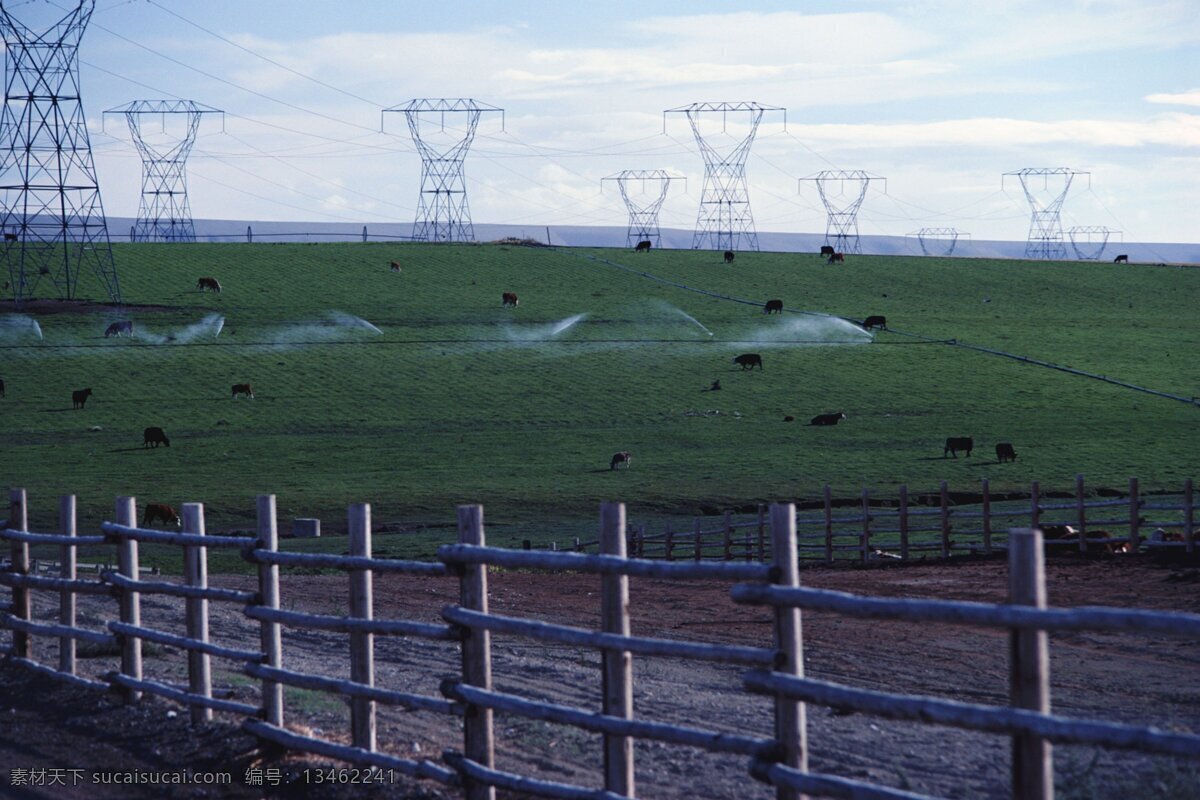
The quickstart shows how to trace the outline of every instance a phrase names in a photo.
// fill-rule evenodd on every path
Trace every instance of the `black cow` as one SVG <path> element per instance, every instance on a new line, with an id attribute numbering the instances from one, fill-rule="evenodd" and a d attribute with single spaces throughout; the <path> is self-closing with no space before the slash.
<path id="1" fill-rule="evenodd" d="M 869 330 L 875 328 L 886 329 L 886 317 L 882 315 L 870 315 L 862 323 L 862 328 Z"/>
<path id="2" fill-rule="evenodd" d="M 823 245 L 820 249 L 820 255 L 825 257 L 834 256 L 835 250 L 832 246 L 828 245 Z"/>
<path id="3" fill-rule="evenodd" d="M 133 322 L 129 320 L 115 322 L 109 325 L 105 332 L 105 337 L 120 336 L 124 334 L 131 336 L 133 335 Z"/>
<path id="4" fill-rule="evenodd" d="M 616 470 L 620 464 L 625 464 L 627 470 L 631 465 L 631 453 L 628 451 L 621 451 L 613 455 L 610 462 L 610 470 Z"/>
<path id="5" fill-rule="evenodd" d="M 764 313 L 769 314 L 775 313 L 776 314 L 781 314 L 783 310 L 783 301 L 778 299 L 773 299 L 766 302 L 764 306 Z"/>
<path id="6" fill-rule="evenodd" d="M 85 389 L 73 391 L 72 395 L 73 403 L 73 408 L 78 409 L 84 409 L 88 397 L 92 395 L 92 388 L 87 388 Z"/>
<path id="7" fill-rule="evenodd" d="M 651 240 L 643 240 L 638 242 L 635 247 L 634 252 L 647 252 L 651 250 L 652 244 Z"/>
<path id="8" fill-rule="evenodd" d="M 730 250 L 725 250 L 723 256 L 724 263 L 728 264 L 733 262 L 735 258 L 734 252 Z"/>
<path id="9" fill-rule="evenodd" d="M 754 353 L 748 353 L 737 356 L 732 359 L 732 363 L 742 366 L 743 371 L 748 369 L 752 370 L 757 365 L 761 371 L 763 368 L 763 362 L 760 354 Z"/>
<path id="10" fill-rule="evenodd" d="M 1118 254 L 1114 259 L 1113 263 L 1128 263 L 1128 254 Z"/>
<path id="11" fill-rule="evenodd" d="M 827 426 L 836 425 L 839 421 L 848 418 L 844 412 L 833 413 L 817 415 L 810 421 L 810 425 L 815 426 Z"/>
<path id="12" fill-rule="evenodd" d="M 170 446 L 170 442 L 164 431 L 159 427 L 149 427 L 144 430 L 143 439 L 143 447 L 151 446 L 156 448 L 160 443 L 168 447 Z"/>
<path id="13" fill-rule="evenodd" d="M 966 456 L 969 457 L 973 448 L 973 438 L 969 437 L 950 437 L 946 439 L 943 457 L 949 454 L 957 459 L 957 451 L 962 450 L 966 450 Z"/>
<path id="14" fill-rule="evenodd" d="M 0 398 L 5 397 L 5 386 L 4 381 L 0 378 Z"/>
<path id="15" fill-rule="evenodd" d="M 4 240 L 6 243 L 10 243 L 19 241 L 19 236 L 15 233 L 4 233 Z"/>
<path id="16" fill-rule="evenodd" d="M 1011 443 L 999 443 L 995 446 L 995 450 L 998 462 L 1002 463 L 1006 461 L 1015 461 L 1017 457 L 1014 447 Z"/>

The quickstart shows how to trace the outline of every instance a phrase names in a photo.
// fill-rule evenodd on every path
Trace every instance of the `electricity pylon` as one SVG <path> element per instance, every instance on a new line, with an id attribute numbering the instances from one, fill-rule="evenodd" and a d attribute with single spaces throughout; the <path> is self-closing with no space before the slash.
<path id="1" fill-rule="evenodd" d="M 912 234 L 917 237 L 923 256 L 951 256 L 955 249 L 959 237 L 970 235 L 951 227 L 925 227 Z"/>
<path id="2" fill-rule="evenodd" d="M 99 278 L 111 302 L 122 302 L 81 99 L 77 50 L 94 7 L 94 0 L 83 0 L 40 33 L 23 24 L 0 3 L 0 30 L 5 42 L 5 94 L 0 126 L 0 198 L 3 204 L 3 254 L 14 299 L 18 304 L 33 297 L 42 277 L 50 277 L 61 299 L 75 299 L 80 272 L 89 269 Z"/>
<path id="3" fill-rule="evenodd" d="M 1098 261 L 1102 256 L 1112 234 L 1121 232 L 1102 226 L 1074 226 L 1066 231 L 1077 259 Z"/>
<path id="4" fill-rule="evenodd" d="M 224 114 L 219 110 L 190 101 L 178 100 L 145 100 L 106 110 L 104 114 L 123 114 L 142 160 L 142 187 L 140 204 L 132 235 L 132 241 L 151 242 L 195 242 L 195 230 L 187 195 L 186 178 L 186 160 L 194 144 L 203 114 Z M 160 150 L 148 141 L 148 132 L 143 129 L 143 118 L 158 115 L 164 136 L 169 136 L 173 143 L 165 150 Z M 168 134 L 166 128 L 167 115 L 185 117 L 184 132 L 179 136 L 174 129 Z"/>
<path id="5" fill-rule="evenodd" d="M 444 99 L 414 99 L 405 104 L 384 109 L 383 113 L 404 113 L 414 143 L 422 160 L 422 171 L 419 204 L 413 230 L 413 240 L 439 242 L 474 241 L 474 233 L 469 210 L 463 165 L 483 113 L 498 112 L 503 116 L 503 109 L 481 103 L 469 98 Z M 428 141 L 421 128 L 422 115 L 435 115 L 439 121 L 439 133 L 446 133 L 446 114 L 464 114 L 465 122 L 458 138 L 446 150 L 436 147 Z"/>
<path id="6" fill-rule="evenodd" d="M 1067 255 L 1061 222 L 1061 210 L 1074 177 L 1078 175 L 1087 175 L 1090 183 L 1090 174 L 1061 166 L 1060 168 L 1027 168 L 1002 174 L 1002 190 L 1005 177 L 1014 176 L 1018 178 L 1031 208 L 1032 215 L 1025 253 L 1027 258 L 1050 259 L 1062 259 Z M 1042 178 L 1039 188 L 1037 178 Z"/>
<path id="7" fill-rule="evenodd" d="M 650 241 L 655 249 L 660 246 L 660 231 L 658 221 L 659 212 L 667 196 L 671 180 L 687 180 L 679 176 L 674 176 L 663 170 L 625 170 L 619 173 L 603 178 L 602 181 L 615 181 L 629 213 L 629 221 L 627 231 L 627 242 L 631 247 L 642 241 Z M 629 183 L 640 182 L 641 190 L 637 193 L 631 193 Z M 657 193 L 646 188 L 647 182 L 658 184 Z"/>
<path id="8" fill-rule="evenodd" d="M 833 247 L 837 252 L 857 254 L 862 253 L 857 219 L 857 215 L 866 195 L 870 182 L 887 179 L 862 171 L 826 170 L 798 180 L 814 182 L 827 213 L 827 226 L 825 244 Z"/>
<path id="9" fill-rule="evenodd" d="M 766 106 L 754 102 L 712 103 L 701 102 L 664 111 L 664 131 L 667 113 L 682 113 L 686 115 L 705 164 L 704 185 L 691 249 L 737 250 L 741 249 L 758 250 L 758 242 L 749 201 L 745 167 L 752 143 L 764 114 L 769 111 L 784 111 L 786 127 L 786 108 Z M 707 114 L 721 114 L 722 132 L 727 133 L 728 114 L 749 114 L 749 131 L 725 154 L 713 147 L 700 129 L 701 117 Z"/>

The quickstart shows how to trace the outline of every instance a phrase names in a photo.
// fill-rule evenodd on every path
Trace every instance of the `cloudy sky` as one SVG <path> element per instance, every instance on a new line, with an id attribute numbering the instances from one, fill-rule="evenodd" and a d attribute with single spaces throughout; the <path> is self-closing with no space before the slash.
<path id="1" fill-rule="evenodd" d="M 814 183 L 798 180 L 827 169 L 862 170 L 887 180 L 872 182 L 858 220 L 863 234 L 906 234 L 923 227 L 954 227 L 976 239 L 1025 239 L 1031 214 L 1019 181 L 1001 174 L 1029 167 L 1079 169 L 1063 208 L 1063 224 L 1120 229 L 1125 241 L 1200 242 L 1200 11 L 1193 0 L 992 0 L 986 4 L 939 0 L 849 0 L 845 2 L 662 0 L 578 3 L 552 0 L 459 0 L 452 4 L 383 0 L 99 0 L 80 51 L 83 92 L 106 212 L 134 216 L 140 192 L 140 162 L 122 117 L 100 112 L 141 99 L 188 99 L 226 111 L 224 120 L 206 119 L 188 163 L 188 187 L 194 217 L 375 223 L 413 221 L 420 181 L 420 162 L 402 115 L 379 112 L 415 98 L 469 97 L 505 110 L 482 118 L 466 166 L 473 221 L 541 225 L 625 225 L 626 213 L 614 185 L 600 180 L 624 169 L 665 169 L 688 179 L 673 184 L 660 218 L 664 226 L 692 228 L 703 183 L 703 163 L 685 116 L 661 112 L 696 102 L 754 102 L 787 110 L 765 114 L 746 165 L 757 230 L 822 232 L 826 217 Z M 704 134 L 717 149 L 733 147 L 746 133 L 747 114 L 704 118 Z M 3 6 L 32 25 L 56 10 L 49 0 L 4 0 Z M 430 123 L 424 132 L 432 143 L 450 146 L 464 115 L 448 115 L 445 133 Z M 1031 185 L 1045 199 L 1062 187 L 1048 179 Z"/>

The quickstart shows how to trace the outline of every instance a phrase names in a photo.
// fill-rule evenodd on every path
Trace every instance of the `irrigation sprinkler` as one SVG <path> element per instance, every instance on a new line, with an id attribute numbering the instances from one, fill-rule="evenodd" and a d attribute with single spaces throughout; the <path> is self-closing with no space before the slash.
<path id="1" fill-rule="evenodd" d="M 14 301 L 19 305 L 34 296 L 42 277 L 50 277 L 61 299 L 75 299 L 80 272 L 89 268 L 100 281 L 112 303 L 122 301 L 81 98 L 78 48 L 96 2 L 82 0 L 65 13 L 55 4 L 52 22 L 35 30 L 13 16 L 10 10 L 0 3 L 0 30 L 5 42 L 5 98 L 0 124 L 0 195 L 3 205 L 3 256 Z"/>
<path id="2" fill-rule="evenodd" d="M 683 177 L 673 175 L 663 170 L 625 170 L 619 173 L 603 178 L 601 182 L 612 181 L 616 183 L 629 214 L 627 233 L 628 246 L 633 247 L 643 241 L 650 241 L 655 249 L 660 246 L 659 212 L 666 198 L 671 180 L 687 180 Z M 631 187 L 635 182 L 640 184 L 639 192 L 632 192 Z M 648 183 L 657 188 L 647 189 Z"/>
<path id="3" fill-rule="evenodd" d="M 220 114 L 224 120 L 223 111 L 188 100 L 143 100 L 106 110 L 103 115 L 119 114 L 125 117 L 132 138 L 142 160 L 142 187 L 138 213 L 131 234 L 132 242 L 196 242 L 195 230 L 187 195 L 186 178 L 186 160 L 194 144 L 203 116 L 207 114 Z M 158 117 L 163 150 L 151 142 L 152 131 L 146 131 L 144 120 Z M 182 132 L 173 124 L 171 131 L 167 129 L 167 117 L 184 119 Z"/>
<path id="4" fill-rule="evenodd" d="M 385 109 L 382 113 L 404 113 L 414 144 L 422 160 L 422 174 L 418 208 L 413 230 L 413 240 L 431 242 L 467 242 L 475 240 L 469 209 L 464 173 L 464 162 L 482 115 L 491 112 L 500 112 L 503 126 L 503 109 L 481 103 L 469 98 L 414 99 L 404 104 Z M 437 134 L 447 135 L 446 114 L 461 114 L 466 124 L 451 136 L 459 136 L 443 149 L 427 139 L 435 131 L 422 129 L 422 119 L 437 118 Z"/>
<path id="5" fill-rule="evenodd" d="M 860 170 L 826 170 L 798 180 L 802 182 L 811 181 L 815 184 L 827 213 L 827 226 L 825 244 L 833 247 L 836 252 L 857 254 L 861 253 L 857 215 L 872 181 L 884 181 L 886 193 L 886 179 Z"/>
<path id="6" fill-rule="evenodd" d="M 784 125 L 786 129 L 786 109 L 749 102 L 727 102 L 711 103 L 701 102 L 664 111 L 664 133 L 667 114 L 680 113 L 686 115 L 705 164 L 704 185 L 691 249 L 735 250 L 741 249 L 758 250 L 758 242 L 749 201 L 745 165 L 757 130 L 765 112 L 784 111 Z M 705 115 L 721 115 L 721 133 L 728 134 L 728 118 L 732 112 L 740 118 L 749 117 L 749 129 L 731 149 L 723 153 L 715 148 L 701 130 L 700 123 Z"/>
<path id="7" fill-rule="evenodd" d="M 1027 258 L 1048 259 L 1061 259 L 1067 256 L 1061 221 L 1061 209 L 1074 178 L 1078 175 L 1087 175 L 1090 188 L 1090 173 L 1064 167 L 1054 168 L 1030 168 L 1004 173 L 1002 177 L 1002 190 L 1004 186 L 1004 178 L 1014 176 L 1018 178 L 1031 208 L 1031 221 L 1025 253 Z"/>

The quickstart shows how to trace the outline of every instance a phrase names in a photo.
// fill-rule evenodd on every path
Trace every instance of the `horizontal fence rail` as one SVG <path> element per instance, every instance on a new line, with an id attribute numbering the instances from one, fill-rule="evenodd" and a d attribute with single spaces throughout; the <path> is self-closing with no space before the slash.
<path id="1" fill-rule="evenodd" d="M 237 716 L 250 734 L 281 747 L 459 787 L 465 798 L 493 800 L 496 789 L 560 798 L 635 798 L 634 741 L 649 740 L 751 758 L 746 776 L 774 787 L 777 797 L 797 799 L 806 794 L 861 798 L 922 798 L 915 792 L 808 770 L 806 703 L 815 703 L 900 721 L 943 725 L 1010 737 L 1014 744 L 1013 797 L 1052 797 L 1050 741 L 1200 759 L 1200 735 L 1050 713 L 1047 632 L 1084 631 L 1200 639 L 1200 614 L 1100 607 L 1050 608 L 1045 605 L 1044 553 L 1132 545 L 1159 552 L 1194 553 L 1192 481 L 1186 483 L 1181 502 L 1145 502 L 1131 480 L 1129 498 L 1085 502 L 1081 478 L 1073 502 L 1043 503 L 1036 482 L 1027 501 L 991 499 L 984 481 L 981 509 L 953 507 L 944 483 L 929 507 L 912 506 L 905 487 L 895 507 L 876 507 L 866 489 L 856 501 L 858 513 L 838 512 L 826 490 L 823 514 L 798 515 L 792 504 L 776 504 L 743 521 L 726 512 L 720 525 L 647 535 L 644 526 L 627 526 L 623 504 L 603 504 L 599 539 L 573 542 L 574 552 L 487 547 L 480 506 L 459 507 L 459 543 L 439 547 L 437 563 L 372 557 L 370 506 L 350 506 L 348 556 L 279 551 L 274 495 L 259 497 L 256 536 L 208 536 L 201 504 L 185 503 L 179 533 L 137 528 L 134 497 L 117 498 L 114 521 L 100 524 L 101 536 L 77 536 L 74 497 L 61 497 L 58 533 L 29 532 L 25 492 L 11 491 L 9 524 L 0 533 L 11 549 L 0 579 L 12 597 L 0 606 L 0 627 L 11 632 L 7 658 L 42 675 L 93 689 L 116 688 L 129 703 L 149 693 L 185 705 L 197 723 L 217 712 Z M 992 706 L 850 686 L 804 676 L 802 609 L 876 620 L 1008 629 L 1012 651 L 1010 704 Z M 800 586 L 798 564 L 813 551 L 828 561 L 845 552 L 863 560 L 885 557 L 892 548 L 903 554 L 1008 551 L 1011 603 L 989 603 L 863 596 Z M 768 698 L 774 717 L 771 736 L 707 729 L 699 723 L 634 718 L 634 657 L 667 658 L 748 667 L 736 689 Z M 735 604 L 769 608 L 775 624 L 770 648 L 636 636 L 630 630 L 629 579 L 725 582 Z M 494 689 L 491 635 L 512 636 L 599 652 L 601 697 L 599 708 L 581 708 Z M 579 786 L 496 768 L 494 712 L 598 733 L 604 762 L 602 786 Z M 599 575 L 600 625 L 593 630 L 488 610 L 488 572 L 497 568 Z M 456 652 L 462 670 L 429 695 L 375 684 L 375 636 L 420 639 Z M 438 758 L 406 758 L 378 751 L 376 705 L 435 715 L 461 725 L 462 751 L 447 750 Z M 443 623 L 375 617 L 372 578 L 377 574 L 413 576 L 458 584 L 459 602 L 442 608 Z M 350 744 L 289 730 L 284 719 L 284 686 L 345 698 L 350 708 Z M 316 614 L 283 608 L 281 569 L 337 570 L 347 575 L 347 613 Z M 313 674 L 284 667 L 282 629 L 347 637 L 350 675 Z M 206 555 L 211 547 L 239 550 L 258 572 L 258 590 L 209 587 Z M 256 644 L 211 641 L 207 611 L 210 602 L 231 604 L 259 629 Z M 187 660 L 187 686 L 143 674 L 143 642 L 182 651 Z M 140 542 L 182 550 L 183 580 L 144 579 L 137 552 Z M 236 672 L 258 681 L 254 702 L 213 696 L 210 657 L 234 663 Z M 141 598 L 162 597 L 183 605 L 184 633 L 161 630 L 141 621 Z M 75 644 L 79 641 L 119 653 L 120 666 L 97 679 L 76 674 Z M 77 579 L 77 547 L 112 549 L 119 568 L 100 571 L 94 581 Z M 77 625 L 75 597 L 91 596 L 107 616 L 100 631 Z M 33 617 L 33 592 L 56 594 L 61 601 L 57 621 Z M 39 575 L 29 547 L 58 548 L 57 575 Z M 34 659 L 33 640 L 38 637 L 59 640 L 58 668 Z M 1025 519 L 1064 539 L 1044 538 L 1041 530 L 992 530 L 992 519 Z M 956 524 L 982 525 L 980 542 L 966 542 Z M 1087 520 L 1088 509 L 1108 509 L 1108 519 Z M 1129 535 L 1117 536 L 1097 528 L 1122 525 Z M 1111 517 L 1112 509 L 1124 507 L 1128 517 Z M 1175 516 L 1147 520 L 1149 512 Z"/>

